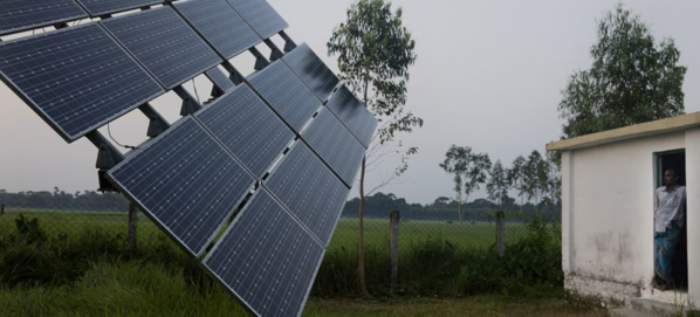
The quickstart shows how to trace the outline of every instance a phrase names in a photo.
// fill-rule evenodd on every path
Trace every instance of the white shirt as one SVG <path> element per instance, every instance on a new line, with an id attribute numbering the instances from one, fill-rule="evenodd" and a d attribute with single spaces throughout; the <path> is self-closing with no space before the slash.
<path id="1" fill-rule="evenodd" d="M 667 191 L 667 187 L 663 186 L 656 189 L 655 194 L 654 205 L 655 214 L 654 219 L 656 232 L 665 232 L 674 220 L 681 228 L 683 226 L 685 221 L 686 191 L 684 186 L 676 186 L 671 191 Z"/>

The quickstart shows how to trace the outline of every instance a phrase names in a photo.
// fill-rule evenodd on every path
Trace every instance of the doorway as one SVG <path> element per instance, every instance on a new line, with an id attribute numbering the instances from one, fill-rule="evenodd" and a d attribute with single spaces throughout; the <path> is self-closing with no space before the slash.
<path id="1" fill-rule="evenodd" d="M 656 153 L 655 156 L 656 160 L 655 167 L 655 182 L 656 188 L 664 186 L 664 172 L 669 169 L 672 169 L 677 177 L 677 183 L 681 186 L 686 186 L 686 172 L 685 149 L 680 149 L 671 151 Z M 688 281 L 687 252 L 687 232 L 685 223 L 684 223 L 680 239 L 674 256 L 671 262 L 674 282 L 670 285 L 670 289 L 675 290 L 687 290 Z"/>

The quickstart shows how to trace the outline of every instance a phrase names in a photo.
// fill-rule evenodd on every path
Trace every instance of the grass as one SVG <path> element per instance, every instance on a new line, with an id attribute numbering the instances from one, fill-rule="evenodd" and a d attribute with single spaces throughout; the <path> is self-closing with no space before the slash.
<path id="1" fill-rule="evenodd" d="M 366 227 L 368 248 L 367 267 L 370 290 L 380 298 L 395 298 L 390 301 L 355 301 L 344 299 L 356 296 L 354 278 L 356 263 L 356 221 L 345 219 L 340 222 L 319 274 L 305 316 L 410 316 L 517 315 L 521 311 L 526 315 L 547 315 L 557 312 L 565 312 L 571 316 L 598 316 L 570 306 L 564 301 L 561 286 L 559 247 L 546 230 L 533 231 L 523 224 L 507 224 L 510 257 L 506 260 L 498 259 L 493 251 L 495 225 L 490 223 L 460 224 L 433 222 L 404 221 L 401 226 L 400 275 L 401 282 L 395 296 L 388 296 L 388 221 L 369 220 Z M 136 254 L 126 254 L 126 213 L 71 213 L 32 211 L 23 213 L 27 219 L 37 218 L 44 235 L 40 238 L 19 234 L 15 222 L 19 213 L 10 212 L 0 217 L 0 314 L 27 316 L 162 316 L 220 316 L 242 311 L 241 307 L 181 249 L 152 223 L 142 216 L 138 228 L 139 249 Z M 415 299 L 420 298 L 462 298 L 458 299 Z"/>

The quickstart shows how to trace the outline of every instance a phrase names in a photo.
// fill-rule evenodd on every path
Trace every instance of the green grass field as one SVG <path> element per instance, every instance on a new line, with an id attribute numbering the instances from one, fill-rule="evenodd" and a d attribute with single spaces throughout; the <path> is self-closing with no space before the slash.
<path id="1" fill-rule="evenodd" d="M 21 212 L 11 210 L 0 217 L 0 316 L 95 316 L 223 316 L 243 310 L 223 288 L 212 281 L 191 258 L 149 220 L 141 214 L 138 226 L 138 250 L 136 254 L 126 253 L 127 217 L 126 213 L 73 213 L 32 210 L 21 213 L 27 219 L 37 218 L 47 240 L 37 245 L 17 240 L 18 231 L 15 223 Z M 490 249 L 495 240 L 495 223 L 462 224 L 424 221 L 405 221 L 401 224 L 400 273 L 404 279 L 402 286 L 410 296 L 441 296 L 440 300 L 397 299 L 390 301 L 359 301 L 343 299 L 354 294 L 355 253 L 357 240 L 357 220 L 344 218 L 338 225 L 304 316 L 428 316 L 438 314 L 445 316 L 555 315 L 559 312 L 566 312 L 565 316 L 598 316 L 585 310 L 571 309 L 562 300 L 558 286 L 545 283 L 545 300 L 526 299 L 522 301 L 496 294 L 478 298 L 448 299 L 455 294 L 478 294 L 492 292 L 502 288 L 519 290 L 530 285 L 528 281 L 514 280 L 494 265 L 499 263 Z M 373 292 L 382 298 L 386 292 L 388 265 L 389 221 L 371 219 L 366 222 L 366 239 L 368 247 L 368 279 Z M 528 234 L 524 224 L 507 224 L 507 241 L 514 242 Z M 558 263 L 560 256 L 555 254 L 544 258 Z"/>

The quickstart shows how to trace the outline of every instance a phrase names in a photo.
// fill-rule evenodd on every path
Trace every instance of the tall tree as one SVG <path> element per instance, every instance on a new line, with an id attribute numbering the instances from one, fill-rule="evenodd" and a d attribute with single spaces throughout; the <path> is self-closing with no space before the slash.
<path id="1" fill-rule="evenodd" d="M 525 165 L 527 161 L 522 155 L 513 160 L 512 167 L 508 170 L 507 175 L 508 181 L 516 192 L 522 203 L 527 191 L 527 185 L 525 182 Z"/>
<path id="2" fill-rule="evenodd" d="M 405 108 L 407 96 L 407 82 L 409 78 L 409 68 L 416 62 L 415 43 L 410 33 L 403 25 L 401 8 L 392 11 L 391 4 L 382 0 L 358 0 L 347 10 L 347 20 L 336 27 L 327 45 L 330 56 L 338 55 L 338 65 L 342 78 L 356 94 L 360 95 L 368 108 L 377 116 L 381 123 L 373 148 L 391 145 L 397 146 L 402 154 L 401 162 L 394 175 L 399 175 L 405 172 L 407 167 L 407 158 L 417 152 L 417 148 L 411 147 L 403 151 L 401 142 L 394 142 L 400 134 L 410 132 L 423 125 L 423 120 Z M 369 296 L 365 276 L 364 217 L 365 185 L 368 158 L 365 156 L 362 163 L 359 186 L 360 203 L 358 209 L 359 226 L 358 251 L 358 285 L 363 296 Z"/>
<path id="3" fill-rule="evenodd" d="M 672 39 L 666 39 L 657 44 L 646 25 L 622 6 L 618 5 L 614 11 L 607 14 L 598 24 L 598 41 L 590 51 L 594 63 L 589 70 L 579 71 L 572 75 L 568 84 L 563 93 L 563 99 L 559 105 L 560 116 L 567 121 L 562 129 L 566 138 L 682 114 L 684 110 L 682 85 L 687 68 L 678 64 L 680 55 Z"/>
<path id="4" fill-rule="evenodd" d="M 472 192 L 479 189 L 481 184 L 485 183 L 487 177 L 487 173 L 490 168 L 491 164 L 488 154 L 474 153 L 470 147 L 463 147 L 452 145 L 446 153 L 445 159 L 439 166 L 448 173 L 453 175 L 454 187 L 458 209 L 458 218 L 461 223 L 463 220 L 462 206 Z"/>
<path id="5" fill-rule="evenodd" d="M 527 201 L 537 204 L 541 202 L 548 190 L 549 185 L 550 167 L 549 162 L 544 159 L 540 152 L 535 150 L 528 157 L 524 165 L 524 168 L 522 173 L 524 193 Z"/>
<path id="6" fill-rule="evenodd" d="M 508 170 L 504 168 L 500 160 L 498 160 L 489 171 L 489 178 L 486 184 L 487 193 L 489 198 L 503 209 L 509 198 L 508 193 L 511 187 L 510 179 L 508 176 Z"/>

